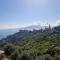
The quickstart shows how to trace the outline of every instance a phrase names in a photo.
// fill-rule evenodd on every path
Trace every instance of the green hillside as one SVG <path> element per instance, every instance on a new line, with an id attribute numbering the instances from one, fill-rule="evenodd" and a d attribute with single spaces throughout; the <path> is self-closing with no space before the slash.
<path id="1" fill-rule="evenodd" d="M 56 26 L 58 27 L 50 28 L 51 27 L 44 29 L 46 30 L 40 29 L 42 30 L 35 30 L 31 31 L 25 30 L 21 30 L 17 33 L 16 33 L 13 35 L 9 36 L 6 38 L 0 41 L 0 45 L 3 50 L 5 51 L 5 55 L 10 56 L 12 60 L 60 60 L 60 26 Z"/>

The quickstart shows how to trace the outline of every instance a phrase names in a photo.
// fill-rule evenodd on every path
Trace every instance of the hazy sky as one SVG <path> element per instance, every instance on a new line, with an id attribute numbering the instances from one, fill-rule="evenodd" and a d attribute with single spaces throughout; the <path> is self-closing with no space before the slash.
<path id="1" fill-rule="evenodd" d="M 13 28 L 17 28 L 25 26 L 34 25 L 36 24 L 45 25 L 47 24 L 47 22 L 51 24 L 52 25 L 57 25 L 57 23 L 60 23 L 60 0 L 0 0 L 0 29 Z"/>

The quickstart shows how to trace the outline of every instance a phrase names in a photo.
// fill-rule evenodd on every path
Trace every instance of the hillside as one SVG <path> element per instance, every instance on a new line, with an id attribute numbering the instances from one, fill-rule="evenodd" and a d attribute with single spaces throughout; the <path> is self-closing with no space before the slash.
<path id="1" fill-rule="evenodd" d="M 45 30 L 42 29 L 38 30 L 28 31 L 30 30 L 21 30 L 18 32 L 12 35 L 11 35 L 4 39 L 0 41 L 1 44 L 0 45 L 1 47 L 3 44 L 4 49 L 2 50 L 4 50 L 6 55 L 10 56 L 11 58 L 11 59 L 15 60 L 14 59 L 18 60 L 22 59 L 22 60 L 26 59 L 24 60 L 41 60 L 39 59 L 44 60 L 42 59 L 46 60 L 44 59 L 50 60 L 48 59 L 53 60 L 58 60 L 59 59 L 60 60 L 59 55 L 60 57 L 60 35 L 59 30 L 60 32 L 60 26 L 56 26 L 58 27 L 53 27 L 52 30 L 49 26 L 49 28 L 45 28 Z"/>

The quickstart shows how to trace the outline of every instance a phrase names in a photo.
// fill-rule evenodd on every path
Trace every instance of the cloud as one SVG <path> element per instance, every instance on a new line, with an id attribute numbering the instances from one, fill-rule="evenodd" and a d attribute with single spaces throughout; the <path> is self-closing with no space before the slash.
<path id="1" fill-rule="evenodd" d="M 34 19 L 33 24 L 38 25 L 46 26 L 44 25 L 48 26 L 50 24 L 53 28 L 53 26 L 57 26 L 60 25 L 60 19 L 56 20 L 52 20 L 44 19 L 37 19 L 39 20 L 35 20 Z"/>
<path id="2" fill-rule="evenodd" d="M 58 25 L 60 25 L 60 19 L 58 19 L 55 24 Z"/>
<path id="3" fill-rule="evenodd" d="M 33 25 L 37 25 L 46 26 L 44 25 L 48 26 L 49 24 L 53 27 L 54 26 L 60 25 L 60 19 L 56 20 L 52 20 L 44 19 L 32 19 L 34 20 L 30 20 L 25 22 L 19 23 L 21 22 L 17 23 L 8 23 L 10 24 L 6 23 L 2 23 L 2 25 L 0 22 L 0 29 L 8 29 L 19 28 L 28 26 Z"/>
<path id="4" fill-rule="evenodd" d="M 56 19 L 58 20 L 54 20 L 50 21 L 51 26 L 56 26 L 60 25 L 60 19 Z"/>

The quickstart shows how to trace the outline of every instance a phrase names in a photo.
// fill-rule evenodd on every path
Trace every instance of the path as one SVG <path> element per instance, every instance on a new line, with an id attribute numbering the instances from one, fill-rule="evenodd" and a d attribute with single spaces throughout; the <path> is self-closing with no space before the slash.
<path id="1" fill-rule="evenodd" d="M 6 57 L 1 60 L 12 60 L 10 58 L 6 58 Z"/>

